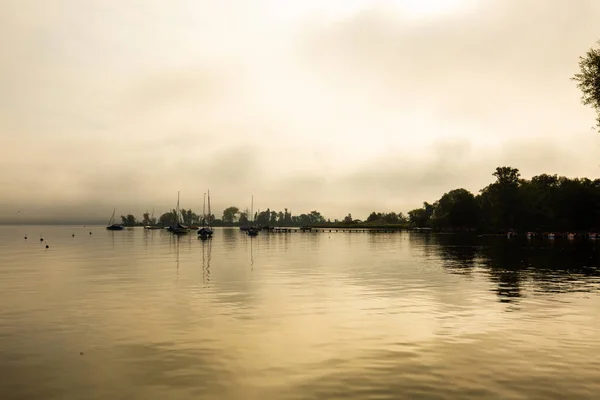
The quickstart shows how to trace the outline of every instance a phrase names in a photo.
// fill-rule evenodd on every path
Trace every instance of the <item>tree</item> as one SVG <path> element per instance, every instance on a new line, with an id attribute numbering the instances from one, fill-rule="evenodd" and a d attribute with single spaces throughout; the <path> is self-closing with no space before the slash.
<path id="1" fill-rule="evenodd" d="M 183 220 L 181 222 L 185 225 L 191 225 L 196 224 L 200 222 L 200 217 L 190 209 L 181 209 L 180 211 L 182 219 Z"/>
<path id="2" fill-rule="evenodd" d="M 249 223 L 248 216 L 248 212 L 246 211 L 242 212 L 239 212 L 239 217 L 238 221 L 240 226 L 244 226 L 248 224 Z"/>
<path id="3" fill-rule="evenodd" d="M 163 214 L 159 217 L 159 221 L 160 225 L 165 226 L 170 226 L 174 223 L 175 219 L 175 210 L 172 210 L 168 212 Z"/>
<path id="4" fill-rule="evenodd" d="M 382 218 L 382 214 L 374 211 L 367 217 L 366 222 L 373 222 L 381 219 Z"/>
<path id="5" fill-rule="evenodd" d="M 137 223 L 137 221 L 134 215 L 130 214 L 126 214 L 128 215 L 126 216 L 121 215 L 122 225 L 127 226 L 135 226 Z"/>
<path id="6" fill-rule="evenodd" d="M 233 224 L 236 220 L 237 216 L 239 212 L 239 208 L 234 206 L 230 206 L 223 211 L 223 214 L 222 219 L 224 223 L 229 224 Z"/>
<path id="7" fill-rule="evenodd" d="M 149 225 L 153 223 L 152 222 L 150 218 L 150 214 L 147 212 L 146 211 L 143 215 L 143 219 L 142 223 L 145 225 Z"/>
<path id="8" fill-rule="evenodd" d="M 479 204 L 474 195 L 465 189 L 456 189 L 444 194 L 436 203 L 432 218 L 432 224 L 438 227 L 445 228 L 475 228 L 478 222 L 479 208 Z"/>
<path id="9" fill-rule="evenodd" d="M 432 215 L 435 208 L 434 205 L 424 202 L 422 208 L 412 210 L 408 212 L 409 222 L 413 225 L 417 227 L 425 227 L 429 225 L 429 221 Z"/>
<path id="10" fill-rule="evenodd" d="M 581 90 L 582 94 L 581 100 L 583 104 L 591 106 L 597 113 L 596 125 L 600 130 L 600 48 L 591 48 L 587 51 L 586 55 L 579 58 L 579 63 L 580 73 L 575 74 L 572 79 L 577 81 L 577 87 Z"/>
<path id="11" fill-rule="evenodd" d="M 348 214 L 343 220 L 342 222 L 346 224 L 350 224 L 354 223 L 354 221 L 351 214 Z"/>
<path id="12" fill-rule="evenodd" d="M 511 167 L 497 167 L 495 171 L 492 175 L 496 177 L 496 181 L 485 188 L 481 190 L 478 200 L 481 210 L 481 226 L 498 230 L 514 229 L 523 221 L 524 211 L 522 202 L 521 189 L 522 180 L 520 178 L 519 170 Z"/>
<path id="13" fill-rule="evenodd" d="M 321 215 L 321 213 L 315 210 L 312 210 L 308 216 L 309 218 L 310 224 L 322 224 L 326 222 L 325 218 Z"/>

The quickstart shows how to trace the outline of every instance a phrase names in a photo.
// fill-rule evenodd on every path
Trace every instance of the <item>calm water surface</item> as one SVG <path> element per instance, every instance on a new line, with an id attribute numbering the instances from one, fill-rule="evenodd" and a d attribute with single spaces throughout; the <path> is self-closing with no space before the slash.
<path id="1" fill-rule="evenodd" d="M 195 235 L 177 238 L 164 231 L 147 231 L 137 228 L 112 233 L 101 227 L 19 227 L 0 227 L 0 391 L 2 399 L 405 399 L 599 399 L 600 393 L 600 262 L 595 242 L 527 241 L 409 233 L 320 233 L 262 234 L 252 239 L 235 229 L 217 229 L 212 241 L 200 242 Z M 50 249 L 38 240 L 42 234 Z"/>

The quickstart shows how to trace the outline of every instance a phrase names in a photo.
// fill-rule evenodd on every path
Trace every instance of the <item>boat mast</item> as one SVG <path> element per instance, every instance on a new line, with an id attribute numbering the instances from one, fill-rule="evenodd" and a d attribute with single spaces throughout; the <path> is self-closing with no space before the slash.
<path id="1" fill-rule="evenodd" d="M 208 224 L 207 224 L 210 229 L 211 226 L 211 215 L 210 198 L 210 192 L 208 189 Z"/>
<path id="2" fill-rule="evenodd" d="M 206 224 L 206 193 L 204 193 L 203 211 L 202 218 L 202 225 L 205 226 Z"/>
<path id="3" fill-rule="evenodd" d="M 114 207 L 113 212 L 108 224 L 109 226 L 114 224 L 114 220 L 115 214 L 116 209 Z"/>
<path id="4" fill-rule="evenodd" d="M 177 205 L 176 209 L 175 218 L 175 224 L 178 225 L 179 223 L 179 200 L 180 192 L 178 191 Z"/>

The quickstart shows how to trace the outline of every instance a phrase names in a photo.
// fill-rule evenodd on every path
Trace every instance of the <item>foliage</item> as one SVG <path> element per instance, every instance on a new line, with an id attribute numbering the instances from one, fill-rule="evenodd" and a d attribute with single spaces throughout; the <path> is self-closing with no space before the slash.
<path id="1" fill-rule="evenodd" d="M 424 202 L 422 208 L 412 210 L 408 212 L 408 217 L 409 221 L 413 226 L 418 227 L 427 227 L 430 225 L 429 223 L 434 210 L 434 205 Z"/>
<path id="2" fill-rule="evenodd" d="M 465 189 L 461 188 L 446 193 L 435 203 L 433 213 L 431 216 L 431 221 L 434 226 L 442 228 L 469 229 L 475 228 L 478 224 L 479 210 L 479 205 L 474 195 Z"/>
<path id="3" fill-rule="evenodd" d="M 577 87 L 581 90 L 582 94 L 581 100 L 584 105 L 589 105 L 597 112 L 597 128 L 600 128 L 600 48 L 592 48 L 587 51 L 586 55 L 579 58 L 579 64 L 580 72 L 574 75 L 572 79 L 577 81 Z"/>
<path id="4" fill-rule="evenodd" d="M 135 216 L 131 214 L 127 214 L 126 216 L 122 215 L 121 214 L 122 225 L 125 226 L 135 226 L 137 223 L 136 217 Z"/>
<path id="5" fill-rule="evenodd" d="M 159 217 L 159 225 L 164 226 L 170 226 L 174 223 L 176 214 L 176 210 L 172 209 L 172 210 L 163 214 Z"/>
<path id="6" fill-rule="evenodd" d="M 600 227 L 600 179 L 595 180 L 561 177 L 555 175 L 541 174 L 528 180 L 520 178 L 519 170 L 511 167 L 498 167 L 492 175 L 496 178 L 495 182 L 487 186 L 476 196 L 464 189 L 455 189 L 445 194 L 432 205 L 425 203 L 423 207 L 409 212 L 409 221 L 413 227 L 429 227 L 448 230 L 478 229 L 484 231 L 498 231 L 502 232 L 510 230 L 529 231 L 575 231 L 594 230 Z"/>
<path id="7" fill-rule="evenodd" d="M 226 224 L 230 224 L 233 225 L 238 219 L 239 214 L 240 212 L 239 208 L 234 206 L 230 206 L 223 211 L 222 221 Z"/>
<path id="8" fill-rule="evenodd" d="M 387 213 L 376 212 L 374 211 L 366 218 L 366 223 L 379 224 L 402 224 L 407 222 L 407 218 L 403 214 L 402 212 L 398 213 L 393 212 Z"/>

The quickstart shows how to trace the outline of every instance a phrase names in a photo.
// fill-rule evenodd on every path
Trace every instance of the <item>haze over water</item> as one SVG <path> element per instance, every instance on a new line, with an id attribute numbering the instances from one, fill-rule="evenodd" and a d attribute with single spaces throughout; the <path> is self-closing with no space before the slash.
<path id="1" fill-rule="evenodd" d="M 595 399 L 600 391 L 600 296 L 598 247 L 594 242 L 532 241 L 411 233 L 315 233 L 265 234 L 252 239 L 235 229 L 216 229 L 214 239 L 203 243 L 193 235 L 177 238 L 164 231 L 145 231 L 139 228 L 110 233 L 102 227 L 0 227 L 0 391 L 3 399 L 96 399 L 119 398 L 168 399 L 396 399 L 400 398 L 453 399 Z M 51 248 L 45 250 L 40 233 Z"/>

